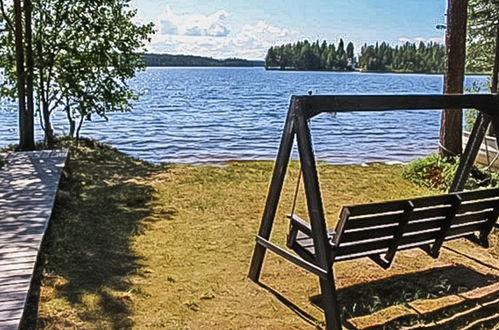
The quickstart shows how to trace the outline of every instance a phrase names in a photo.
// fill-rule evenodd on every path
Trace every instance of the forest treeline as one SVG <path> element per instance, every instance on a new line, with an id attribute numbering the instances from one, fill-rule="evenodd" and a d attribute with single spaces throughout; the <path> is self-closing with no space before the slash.
<path id="1" fill-rule="evenodd" d="M 393 46 L 385 42 L 369 45 L 365 44 L 361 49 L 359 56 L 355 56 L 355 49 L 352 41 L 346 45 L 341 38 L 337 46 L 333 43 L 329 44 L 325 41 L 321 43 L 318 41 L 311 43 L 306 40 L 280 46 L 272 47 L 268 50 L 265 60 L 266 69 L 295 70 L 352 70 L 359 69 L 369 71 L 417 72 L 428 73 L 440 73 L 444 71 L 445 49 L 443 45 L 436 43 L 412 43 L 408 42 L 402 45 Z"/>
<path id="2" fill-rule="evenodd" d="M 240 66 L 250 67 L 255 66 L 262 66 L 264 65 L 263 61 L 252 61 L 243 59 L 233 58 L 226 59 L 220 60 L 212 58 L 206 57 L 187 55 L 154 54 L 144 54 L 144 59 L 146 66 L 231 66 L 235 67 Z"/>

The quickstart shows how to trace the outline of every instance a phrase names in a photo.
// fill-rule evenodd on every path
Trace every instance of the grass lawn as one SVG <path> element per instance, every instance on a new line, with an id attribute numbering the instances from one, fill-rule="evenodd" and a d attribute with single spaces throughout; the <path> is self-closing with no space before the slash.
<path id="1" fill-rule="evenodd" d="M 323 313 L 309 301 L 319 293 L 317 278 L 269 253 L 261 281 L 269 288 L 255 284 L 247 279 L 248 268 L 272 170 L 272 162 L 236 162 L 223 166 L 153 165 L 127 157 L 108 147 L 92 142 L 85 142 L 81 147 L 72 151 L 59 192 L 54 216 L 44 247 L 42 281 L 37 325 L 41 328 L 158 328 L 177 329 L 299 329 L 323 325 Z M 449 297 L 497 282 L 499 278 L 499 252 L 498 235 L 496 231 L 492 236 L 490 249 L 484 249 L 462 240 L 445 244 L 454 251 L 444 248 L 439 259 L 435 261 L 419 250 L 411 250 L 398 254 L 393 268 L 385 271 L 368 259 L 342 262 L 335 266 L 344 319 L 374 314 L 366 323 L 373 325 L 379 319 L 408 310 L 408 305 L 429 298 Z M 331 166 L 320 164 L 320 173 L 325 205 L 330 225 L 334 224 L 342 205 L 434 194 L 402 179 L 400 166 L 379 165 L 361 166 Z M 284 216 L 290 209 L 298 166 L 293 162 L 277 218 L 273 240 L 284 245 L 288 224 Z M 404 319 L 405 324 L 432 321 L 413 313 Z M 306 215 L 303 192 L 299 197 L 298 214 Z M 464 319 L 468 322 L 480 317 L 476 313 Z"/>

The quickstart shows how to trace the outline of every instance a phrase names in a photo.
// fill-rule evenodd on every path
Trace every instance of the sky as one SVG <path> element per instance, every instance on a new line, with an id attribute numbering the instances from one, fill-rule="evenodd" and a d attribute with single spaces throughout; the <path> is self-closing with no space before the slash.
<path id="1" fill-rule="evenodd" d="M 307 39 L 310 41 L 323 40 L 337 44 L 341 37 L 347 42 L 352 41 L 356 47 L 356 53 L 360 50 L 361 45 L 384 41 L 394 44 L 407 42 L 424 41 L 443 42 L 443 31 L 436 29 L 436 25 L 445 23 L 445 0 L 131 0 L 131 6 L 139 11 L 135 22 L 140 23 L 154 22 L 156 31 L 148 48 L 148 52 L 207 56 L 218 58 L 234 57 L 250 59 L 263 59 L 270 46 Z"/>

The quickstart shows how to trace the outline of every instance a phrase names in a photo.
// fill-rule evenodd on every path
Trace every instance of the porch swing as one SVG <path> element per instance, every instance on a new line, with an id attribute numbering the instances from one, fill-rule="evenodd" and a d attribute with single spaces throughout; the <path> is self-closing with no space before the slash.
<path id="1" fill-rule="evenodd" d="M 466 238 L 484 247 L 488 247 L 488 236 L 496 224 L 499 213 L 499 188 L 462 192 L 488 127 L 491 122 L 499 145 L 499 99 L 496 94 L 484 95 L 458 95 L 320 96 L 293 96 L 290 105 L 283 133 L 249 272 L 249 276 L 255 283 L 259 281 L 267 249 L 312 273 L 319 277 L 327 329 L 341 329 L 340 307 L 337 301 L 333 267 L 335 262 L 368 257 L 384 269 L 390 268 L 397 251 L 419 247 L 436 259 L 444 242 L 453 239 Z M 480 111 L 448 194 L 434 196 L 342 207 L 336 228 L 327 228 L 309 125 L 308 121 L 319 114 L 327 112 L 416 110 L 438 110 L 445 108 L 459 109 L 474 108 Z M 270 241 L 271 233 L 295 136 L 296 135 L 310 223 L 294 213 L 294 203 L 289 218 L 291 222 L 286 245 L 294 254 Z"/>

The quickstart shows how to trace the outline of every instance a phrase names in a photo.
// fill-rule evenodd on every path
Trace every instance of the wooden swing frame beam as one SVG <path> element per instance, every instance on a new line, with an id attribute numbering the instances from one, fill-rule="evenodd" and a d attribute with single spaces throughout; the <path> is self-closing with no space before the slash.
<path id="1" fill-rule="evenodd" d="M 468 143 L 462 156 L 460 165 L 449 192 L 462 191 L 490 123 L 492 123 L 499 146 L 499 99 L 497 93 L 473 95 L 345 95 L 337 95 L 292 96 L 264 210 L 249 271 L 249 279 L 259 282 L 266 253 L 268 249 L 295 264 L 319 276 L 327 329 L 341 329 L 341 321 L 338 309 L 331 252 L 328 243 L 328 235 L 309 123 L 309 119 L 326 112 L 377 111 L 412 110 L 439 110 L 447 108 L 459 110 L 466 108 L 473 108 L 479 110 L 479 116 L 474 126 Z M 306 261 L 271 242 L 270 238 L 290 158 L 295 136 L 297 140 L 308 210 L 318 265 Z"/>

